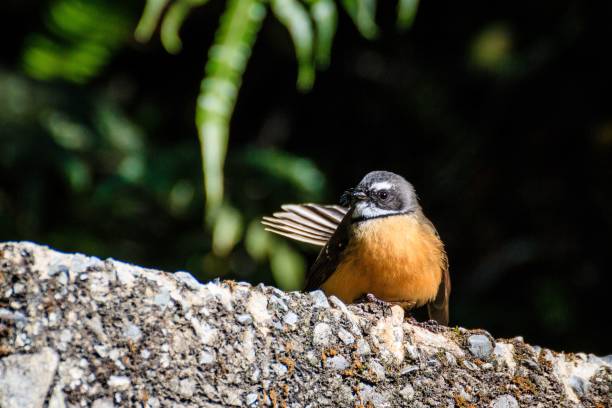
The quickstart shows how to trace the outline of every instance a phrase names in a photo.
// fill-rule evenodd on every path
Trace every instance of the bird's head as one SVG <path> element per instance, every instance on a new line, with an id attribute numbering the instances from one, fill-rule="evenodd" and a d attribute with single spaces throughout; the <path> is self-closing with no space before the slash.
<path id="1" fill-rule="evenodd" d="M 374 171 L 367 174 L 356 187 L 345 191 L 341 198 L 341 205 L 352 208 L 352 215 L 353 223 L 370 219 L 396 215 L 407 214 L 416 211 L 419 207 L 416 193 L 413 186 L 402 177 L 391 172 L 383 171 Z"/>

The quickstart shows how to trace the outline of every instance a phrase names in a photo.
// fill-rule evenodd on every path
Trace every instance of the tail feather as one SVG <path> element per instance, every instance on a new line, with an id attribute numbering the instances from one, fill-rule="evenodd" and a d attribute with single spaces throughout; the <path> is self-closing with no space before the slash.
<path id="1" fill-rule="evenodd" d="M 271 216 L 263 217 L 262 222 L 266 227 L 266 230 L 295 240 L 308 243 L 319 246 L 324 246 L 335 231 L 337 227 L 345 216 L 348 209 L 335 205 L 320 205 L 308 203 L 309 204 L 287 204 L 280 207 L 285 211 L 275 213 Z"/>

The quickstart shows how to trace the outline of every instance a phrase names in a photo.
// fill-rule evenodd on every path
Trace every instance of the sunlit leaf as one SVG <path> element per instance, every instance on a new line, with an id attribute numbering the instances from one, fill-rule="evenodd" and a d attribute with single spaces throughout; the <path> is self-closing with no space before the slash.
<path id="1" fill-rule="evenodd" d="M 315 56 L 317 64 L 321 67 L 327 67 L 330 60 L 332 45 L 336 30 L 337 24 L 337 9 L 334 0 L 311 0 L 311 14 L 315 24 L 316 35 Z"/>
<path id="2" fill-rule="evenodd" d="M 135 36 L 138 41 L 145 42 L 150 39 L 158 23 L 163 10 L 169 0 L 147 0 L 145 7 L 140 20 L 135 30 Z"/>
<path id="3" fill-rule="evenodd" d="M 44 117 L 43 124 L 47 129 L 57 144 L 67 149 L 74 150 L 82 150 L 88 148 L 92 143 L 94 137 L 90 131 L 83 124 L 71 119 L 61 112 L 57 111 L 53 111 Z"/>
<path id="4" fill-rule="evenodd" d="M 283 242 L 279 242 L 270 255 L 270 265 L 273 277 L 278 287 L 284 290 L 296 290 L 301 289 L 304 279 L 306 267 L 303 257 L 296 251 Z"/>
<path id="5" fill-rule="evenodd" d="M 195 196 L 195 190 L 193 184 L 188 180 L 178 180 L 172 187 L 169 193 L 168 198 L 168 202 L 171 212 L 175 215 L 179 215 L 184 213 L 189 205 L 191 204 Z"/>
<path id="6" fill-rule="evenodd" d="M 114 105 L 102 101 L 97 104 L 95 112 L 95 125 L 105 140 L 111 145 L 123 153 L 137 153 L 142 151 L 144 144 L 144 136 L 142 130 L 132 122 Z"/>
<path id="7" fill-rule="evenodd" d="M 482 70 L 500 74 L 507 72 L 512 68 L 513 58 L 513 38 L 511 30 L 507 25 L 500 23 L 493 23 L 483 28 L 472 41 L 470 52 L 470 59 L 473 65 Z"/>
<path id="8" fill-rule="evenodd" d="M 91 173 L 85 161 L 75 157 L 69 157 L 63 164 L 63 168 L 66 174 L 68 180 L 73 190 L 79 192 L 90 186 L 92 181 L 91 177 Z"/>
<path id="9" fill-rule="evenodd" d="M 45 19 L 46 24 L 53 35 L 34 33 L 29 36 L 24 47 L 22 58 L 24 69 L 30 76 L 41 80 L 62 79 L 78 83 L 83 83 L 95 76 L 109 61 L 113 52 L 119 47 L 129 34 L 130 19 L 123 9 L 102 1 L 66 0 L 56 0 L 50 4 L 49 11 Z"/>
<path id="10" fill-rule="evenodd" d="M 210 222 L 223 200 L 223 166 L 226 153 L 230 119 L 247 62 L 258 31 L 266 12 L 265 6 L 258 0 L 230 0 L 220 20 L 220 25 L 217 31 L 213 45 L 210 49 L 206 69 L 196 107 L 196 123 L 200 141 L 207 211 L 207 217 Z"/>
<path id="11" fill-rule="evenodd" d="M 130 154 L 123 159 L 119 164 L 117 168 L 117 174 L 121 176 L 124 179 L 130 182 L 135 183 L 141 182 L 146 170 L 146 163 L 144 158 L 142 154 Z"/>
<path id="12" fill-rule="evenodd" d="M 376 8 L 376 0 L 342 0 L 342 3 L 345 9 L 362 35 L 368 39 L 372 39 L 376 37 L 378 33 L 378 28 L 375 22 Z"/>
<path id="13" fill-rule="evenodd" d="M 298 63 L 298 72 L 297 85 L 300 90 L 307 90 L 311 88 L 314 81 L 315 73 L 313 59 L 313 49 L 314 39 L 312 25 L 307 11 L 303 5 L 297 0 L 271 0 L 271 6 L 272 10 L 280 22 L 286 27 L 289 32 L 294 44 L 296 56 Z"/>
<path id="14" fill-rule="evenodd" d="M 212 244 L 214 253 L 218 256 L 227 256 L 240 239 L 242 235 L 243 226 L 242 217 L 239 211 L 225 204 L 218 212 L 213 228 L 213 240 Z"/>
<path id="15" fill-rule="evenodd" d="M 209 0 L 177 0 L 171 4 L 162 22 L 160 35 L 163 46 L 169 53 L 176 54 L 181 50 L 182 44 L 179 33 L 183 23 L 192 8 L 205 4 Z"/>
<path id="16" fill-rule="evenodd" d="M 412 25 L 418 9 L 419 0 L 398 0 L 397 17 L 397 24 L 399 28 L 404 29 L 408 28 Z"/>
<path id="17" fill-rule="evenodd" d="M 51 5 L 46 21 L 50 31 L 69 42 L 75 41 L 91 40 L 101 43 L 109 43 L 124 39 L 129 32 L 130 18 L 123 8 L 116 6 L 113 2 L 96 0 L 56 0 Z"/>

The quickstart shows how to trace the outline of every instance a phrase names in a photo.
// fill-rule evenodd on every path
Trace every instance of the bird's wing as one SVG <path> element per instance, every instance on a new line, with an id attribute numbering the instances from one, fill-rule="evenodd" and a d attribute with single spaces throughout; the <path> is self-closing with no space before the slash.
<path id="1" fill-rule="evenodd" d="M 451 285 L 448 267 L 443 270 L 443 274 L 436 297 L 432 302 L 427 305 L 428 309 L 429 318 L 435 320 L 439 323 L 444 325 L 448 325 L 449 317 L 449 300 Z"/>
<path id="2" fill-rule="evenodd" d="M 334 232 L 320 252 L 317 258 L 306 276 L 306 281 L 305 290 L 309 291 L 317 289 L 333 274 L 341 261 L 346 251 L 345 251 L 349 243 L 349 230 L 351 223 L 351 211 L 347 210 L 346 214 Z"/>
<path id="3" fill-rule="evenodd" d="M 448 325 L 449 317 L 449 300 L 451 288 L 451 282 L 449 272 L 449 267 L 448 258 L 443 249 L 442 257 L 443 255 L 442 264 L 442 274 L 441 279 L 436 296 L 433 301 L 427 304 L 429 318 L 435 320 L 439 323 L 444 325 Z M 430 227 L 435 235 L 439 237 L 439 235 L 433 223 L 422 214 L 424 224 Z"/>
<path id="4" fill-rule="evenodd" d="M 328 241 L 332 236 L 341 222 L 348 210 L 344 207 L 333 205 L 301 204 L 288 204 L 280 207 L 285 211 L 275 213 L 269 217 L 263 217 L 262 223 L 266 226 L 266 230 L 295 240 L 308 243 L 319 246 L 325 246 Z"/>

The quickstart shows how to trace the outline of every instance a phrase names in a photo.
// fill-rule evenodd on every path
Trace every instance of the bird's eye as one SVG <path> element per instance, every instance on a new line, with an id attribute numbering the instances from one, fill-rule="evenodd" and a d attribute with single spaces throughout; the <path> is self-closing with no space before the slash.
<path id="1" fill-rule="evenodd" d="M 387 191 L 383 190 L 382 190 L 377 193 L 378 197 L 382 200 L 386 200 L 388 198 L 389 194 Z"/>

